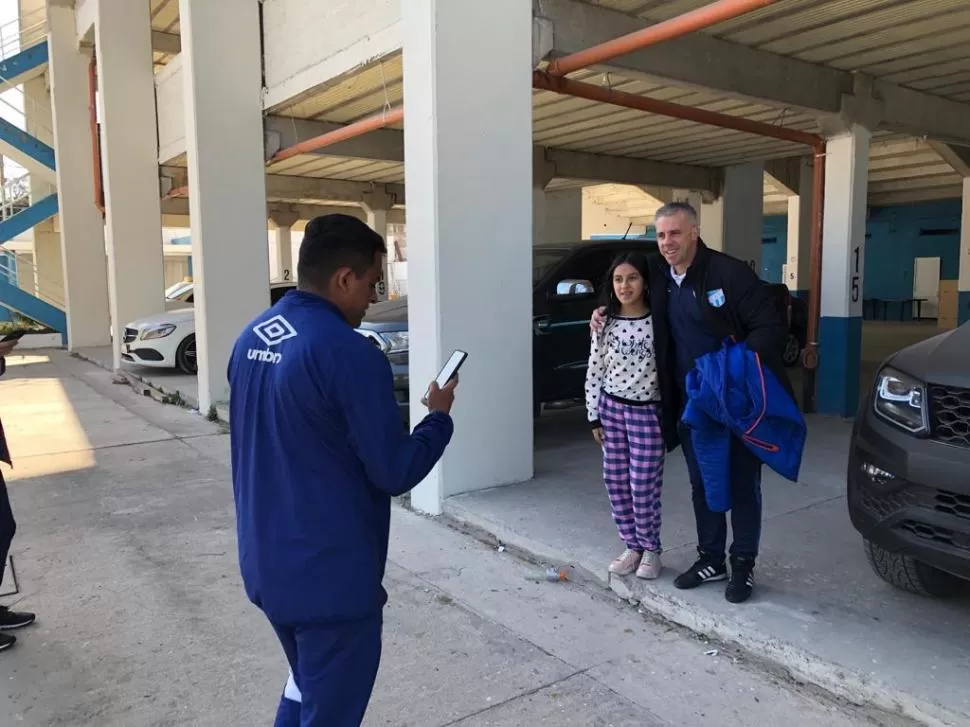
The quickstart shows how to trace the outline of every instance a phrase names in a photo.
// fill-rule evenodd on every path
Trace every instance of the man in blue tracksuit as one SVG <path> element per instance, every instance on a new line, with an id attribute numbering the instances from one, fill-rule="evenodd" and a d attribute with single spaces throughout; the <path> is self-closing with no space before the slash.
<path id="1" fill-rule="evenodd" d="M 388 547 L 391 497 L 405 493 L 422 481 L 441 457 L 454 431 L 450 415 L 456 380 L 441 390 L 433 385 L 426 402 L 430 412 L 409 436 L 404 427 L 394 395 L 390 364 L 379 349 L 355 331 L 374 297 L 386 250 L 383 238 L 354 217 L 330 214 L 310 221 L 301 245 L 298 266 L 299 286 L 251 323 L 236 341 L 229 366 L 231 455 L 240 566 L 247 595 L 267 616 L 280 640 L 290 666 L 298 700 L 282 697 L 277 718 L 278 727 L 353 727 L 362 721 L 378 670 L 381 651 L 382 609 L 388 597 L 382 585 Z"/>
<path id="2" fill-rule="evenodd" d="M 725 338 L 733 336 L 759 355 L 764 365 L 770 369 L 789 395 L 793 393 L 782 360 L 788 329 L 767 288 L 745 262 L 706 247 L 700 238 L 696 211 L 687 203 L 676 202 L 663 206 L 656 214 L 657 243 L 661 254 L 650 261 L 650 305 L 654 318 L 655 344 L 662 403 L 663 432 L 668 452 L 682 444 L 690 478 L 698 542 L 698 560 L 675 579 L 675 586 L 684 590 L 727 578 L 727 520 L 725 514 L 709 510 L 703 482 L 689 432 L 679 420 L 686 404 L 685 379 L 697 358 L 720 349 Z M 731 520 L 733 541 L 730 551 L 731 571 L 724 597 L 734 604 L 749 599 L 754 585 L 754 565 L 759 552 L 762 519 L 761 460 L 732 434 L 730 449 Z M 591 324 L 595 329 L 602 319 L 597 311 Z"/>

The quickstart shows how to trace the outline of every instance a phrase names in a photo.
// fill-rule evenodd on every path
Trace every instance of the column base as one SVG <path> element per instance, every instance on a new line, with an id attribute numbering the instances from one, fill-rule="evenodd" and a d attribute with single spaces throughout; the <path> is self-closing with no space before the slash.
<path id="1" fill-rule="evenodd" d="M 858 410 L 861 368 L 862 317 L 841 318 L 837 317 L 821 317 L 819 328 L 819 366 L 817 379 L 816 404 L 817 411 L 822 414 L 844 417 L 853 417 Z"/>

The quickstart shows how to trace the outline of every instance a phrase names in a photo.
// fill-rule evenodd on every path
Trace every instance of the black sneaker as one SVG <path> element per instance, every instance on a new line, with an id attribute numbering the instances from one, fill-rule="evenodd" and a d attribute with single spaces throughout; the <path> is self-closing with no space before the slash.
<path id="1" fill-rule="evenodd" d="M 9 610 L 7 607 L 0 607 L 0 629 L 5 630 L 10 630 L 24 627 L 34 623 L 36 618 L 35 614 L 26 612 L 17 612 Z"/>
<path id="2" fill-rule="evenodd" d="M 709 582 L 726 580 L 727 576 L 727 570 L 723 560 L 717 561 L 712 559 L 704 553 L 700 553 L 699 559 L 687 570 L 678 576 L 674 581 L 675 587 L 679 589 L 692 589 Z"/>
<path id="3" fill-rule="evenodd" d="M 17 641 L 15 637 L 9 634 L 4 633 L 0 633 L 0 651 L 6 650 L 14 646 Z"/>
<path id="4" fill-rule="evenodd" d="M 734 604 L 745 602 L 751 596 L 754 586 L 754 561 L 745 559 L 732 561 L 731 576 L 725 592 L 725 599 Z"/>

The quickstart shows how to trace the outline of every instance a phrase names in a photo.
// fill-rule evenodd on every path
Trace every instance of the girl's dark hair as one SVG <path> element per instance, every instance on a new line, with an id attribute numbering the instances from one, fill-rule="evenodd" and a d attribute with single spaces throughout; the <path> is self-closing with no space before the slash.
<path id="1" fill-rule="evenodd" d="M 613 278 L 616 270 L 620 265 L 629 264 L 639 272 L 643 280 L 644 301 L 649 304 L 649 274 L 647 257 L 643 253 L 632 251 L 619 254 L 612 262 L 604 279 L 603 286 L 603 304 L 606 308 L 607 321 L 615 318 L 620 314 L 621 304 L 616 295 L 613 283 Z"/>

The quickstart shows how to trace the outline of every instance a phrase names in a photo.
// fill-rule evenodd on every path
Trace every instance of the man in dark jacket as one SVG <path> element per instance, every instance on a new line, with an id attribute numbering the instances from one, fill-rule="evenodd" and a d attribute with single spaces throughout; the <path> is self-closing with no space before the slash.
<path id="1" fill-rule="evenodd" d="M 404 429 L 394 394 L 392 370 L 384 353 L 356 332 L 381 280 L 385 247 L 382 237 L 352 216 L 328 215 L 309 222 L 301 245 L 298 266 L 299 287 L 253 321 L 237 339 L 229 364 L 231 457 L 240 567 L 248 598 L 267 615 L 283 647 L 297 688 L 285 690 L 276 720 L 279 727 L 356 727 L 363 719 L 377 673 L 381 651 L 382 611 L 388 597 L 382 585 L 388 549 L 391 497 L 405 493 L 422 481 L 441 457 L 454 431 L 450 415 L 456 380 L 440 390 L 432 384 L 426 403 L 431 413 L 409 435 Z"/>
<path id="2" fill-rule="evenodd" d="M 16 524 L 12 511 L 4 478 L 0 472 L 0 583 L 2 581 L 11 544 L 16 531 Z M 16 638 L 4 631 L 20 628 L 34 623 L 35 615 L 31 613 L 10 611 L 6 606 L 0 606 L 0 651 L 8 649 L 16 643 Z M 18 344 L 16 340 L 0 341 L 0 377 L 6 372 L 6 358 Z M 12 461 L 1 422 L 0 425 L 0 461 L 11 467 Z"/>
<path id="3" fill-rule="evenodd" d="M 726 553 L 727 528 L 726 515 L 709 510 L 702 480 L 688 430 L 679 422 L 686 400 L 684 389 L 686 377 L 698 357 L 718 350 L 727 336 L 746 342 L 791 394 L 782 358 L 788 329 L 765 285 L 744 262 L 706 247 L 700 238 L 696 211 L 687 203 L 676 202 L 663 206 L 656 214 L 657 241 L 661 255 L 650 262 L 650 301 L 653 314 L 665 438 L 669 450 L 681 443 L 689 471 L 698 538 L 699 557 L 694 564 L 674 580 L 678 588 L 693 588 L 708 582 L 727 580 Z M 732 437 L 730 456 L 732 542 L 730 579 L 724 596 L 735 604 L 749 599 L 754 585 L 754 567 L 759 548 L 762 518 L 761 481 L 761 461 L 736 437 Z M 595 329 L 602 324 L 600 312 L 595 313 L 591 324 Z"/>

